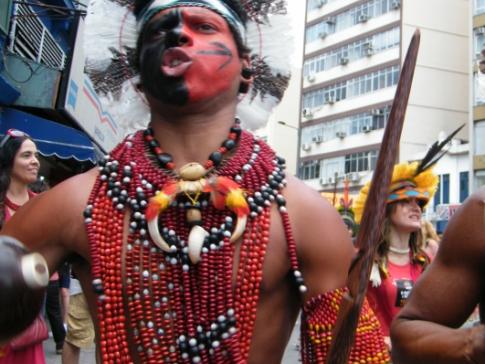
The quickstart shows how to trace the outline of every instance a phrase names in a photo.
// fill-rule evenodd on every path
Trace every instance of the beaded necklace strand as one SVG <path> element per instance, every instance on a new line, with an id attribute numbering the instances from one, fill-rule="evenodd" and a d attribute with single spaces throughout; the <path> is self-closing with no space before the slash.
<path id="1" fill-rule="evenodd" d="M 235 130 L 236 124 L 231 130 L 228 138 L 217 152 L 223 155 L 230 150 L 235 150 L 229 160 L 209 157 L 206 167 L 214 168 L 213 173 L 236 180 L 247 194 L 246 198 L 250 211 L 250 218 L 240 242 L 239 262 L 235 282 L 232 277 L 235 251 L 235 244 L 230 242 L 231 231 L 234 226 L 234 216 L 228 209 L 217 210 L 204 195 L 196 202 L 203 217 L 201 225 L 210 234 L 205 238 L 199 264 L 192 264 L 187 253 L 187 239 L 190 228 L 185 219 L 186 208 L 194 203 L 181 195 L 158 218 L 161 233 L 174 250 L 166 253 L 154 244 L 147 231 L 147 222 L 144 215 L 149 200 L 172 179 L 173 163 L 149 137 L 151 132 L 139 132 L 125 140 L 101 163 L 99 176 L 92 191 L 84 214 L 90 243 L 92 263 L 93 287 L 98 296 L 98 318 L 100 323 L 102 363 L 131 363 L 136 360 L 145 363 L 247 363 L 256 314 L 264 258 L 269 240 L 270 214 L 272 203 L 278 204 L 287 240 L 290 264 L 301 292 L 307 291 L 298 267 L 295 242 L 292 235 L 285 199 L 280 192 L 285 185 L 284 160 L 277 157 L 269 147 L 249 133 Z"/>

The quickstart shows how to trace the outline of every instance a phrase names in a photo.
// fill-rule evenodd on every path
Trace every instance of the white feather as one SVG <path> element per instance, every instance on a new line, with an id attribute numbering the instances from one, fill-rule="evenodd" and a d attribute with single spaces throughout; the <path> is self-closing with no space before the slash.
<path id="1" fill-rule="evenodd" d="M 86 60 L 86 67 L 91 70 L 102 71 L 108 67 L 111 61 L 112 53 L 109 49 L 114 48 L 120 52 L 125 53 L 125 47 L 135 48 L 137 38 L 136 19 L 129 9 L 108 0 L 91 0 L 89 5 L 84 36 L 84 45 Z M 292 40 L 289 17 L 285 15 L 270 15 L 271 25 L 257 25 L 253 22 L 248 22 L 247 43 L 254 53 L 258 54 L 271 68 L 274 74 L 289 75 L 291 55 L 293 51 Z M 105 110 L 111 114 L 126 134 L 147 126 L 150 119 L 150 114 L 148 106 L 142 94 L 136 90 L 137 78 L 124 81 L 119 97 L 109 94 L 99 96 Z M 266 124 L 273 109 L 280 101 L 268 94 L 263 99 L 258 94 L 253 100 L 249 97 L 251 90 L 249 94 L 241 99 L 237 109 L 238 116 L 242 121 L 244 127 L 253 130 L 259 129 Z"/>
<path id="2" fill-rule="evenodd" d="M 370 281 L 373 287 L 378 287 L 381 285 L 382 281 L 380 271 L 378 266 L 377 263 L 374 263 L 372 267 L 370 278 Z"/>

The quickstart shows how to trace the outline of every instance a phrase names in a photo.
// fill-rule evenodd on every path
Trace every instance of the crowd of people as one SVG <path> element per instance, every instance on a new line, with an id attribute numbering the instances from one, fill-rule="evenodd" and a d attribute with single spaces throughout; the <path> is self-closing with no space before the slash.
<path id="1" fill-rule="evenodd" d="M 301 355 L 303 363 L 326 363 L 341 301 L 348 298 L 347 277 L 355 252 L 352 240 L 363 214 L 370 183 L 362 188 L 352 210 L 348 200 L 342 215 L 297 178 L 284 174 L 285 163 L 264 142 L 242 128 L 235 110 L 241 96 L 261 80 L 245 43 L 248 19 L 258 12 L 260 19 L 272 19 L 260 0 L 248 13 L 238 0 L 136 0 L 133 10 L 137 20 L 138 38 L 135 61 L 140 78 L 138 87 L 145 96 L 151 110 L 150 126 L 127 137 L 94 169 L 37 194 L 29 187 L 38 180 L 39 162 L 35 141 L 22 131 L 10 129 L 0 141 L 0 258 L 2 273 L 10 279 L 0 280 L 0 364 L 46 363 L 42 347 L 46 325 L 39 308 L 44 306 L 62 363 L 77 363 L 80 351 L 96 339 L 96 356 L 99 363 L 279 363 L 299 312 L 301 316 Z M 385 218 L 367 292 L 350 355 L 350 362 L 389 363 L 391 354 L 395 363 L 479 363 L 485 360 L 485 331 L 483 325 L 457 330 L 482 298 L 482 265 L 485 236 L 484 189 L 475 193 L 455 216 L 441 242 L 421 216 L 439 181 L 431 166 L 416 162 L 396 164 L 387 196 Z M 45 271 L 52 272 L 45 296 L 38 282 Z M 26 267 L 27 257 L 37 254 L 34 267 Z M 65 260 L 72 264 L 75 279 L 71 274 Z"/>

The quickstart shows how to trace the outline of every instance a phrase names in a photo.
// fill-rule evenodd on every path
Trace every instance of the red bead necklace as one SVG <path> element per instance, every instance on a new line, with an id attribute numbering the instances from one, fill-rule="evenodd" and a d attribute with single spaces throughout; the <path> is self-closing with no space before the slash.
<path id="1" fill-rule="evenodd" d="M 230 210 L 217 210 L 204 196 L 196 202 L 203 216 L 202 226 L 209 234 L 204 241 L 201 261 L 195 265 L 190 262 L 187 252 L 187 239 L 190 228 L 185 219 L 185 208 L 192 203 L 181 196 L 158 218 L 161 233 L 175 250 L 167 253 L 158 248 L 151 240 L 144 215 L 148 200 L 173 178 L 167 170 L 174 167 L 155 143 L 150 144 L 149 132 L 139 132 L 122 142 L 100 166 L 100 175 L 91 194 L 85 214 L 92 259 L 93 286 L 98 296 L 98 315 L 101 337 L 101 350 L 104 363 L 131 363 L 136 360 L 145 363 L 247 363 L 255 319 L 264 258 L 269 238 L 270 214 L 271 204 L 277 203 L 282 214 L 291 265 L 302 292 L 306 289 L 298 269 L 295 246 L 283 197 L 279 192 L 284 186 L 284 160 L 277 158 L 269 147 L 246 132 L 236 133 L 232 128 L 228 141 L 238 141 L 237 147 L 227 148 L 227 140 L 220 148 L 234 149 L 232 157 L 223 163 L 215 163 L 211 157 L 205 167 L 211 167 L 210 161 L 217 165 L 216 174 L 234 179 L 246 192 L 251 216 L 241 241 L 236 281 L 232 278 L 235 250 L 235 245 L 229 241 L 235 218 Z M 164 164 L 155 165 L 149 155 L 151 150 L 160 164 L 163 159 Z"/>

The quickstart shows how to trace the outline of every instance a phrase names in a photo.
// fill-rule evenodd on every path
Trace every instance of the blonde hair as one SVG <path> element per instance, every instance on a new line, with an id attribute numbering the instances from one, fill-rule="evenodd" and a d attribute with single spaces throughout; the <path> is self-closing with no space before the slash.
<path id="1" fill-rule="evenodd" d="M 436 232 L 432 223 L 426 220 L 423 220 L 421 226 L 421 234 L 423 241 L 425 247 L 427 239 L 432 239 L 438 242 L 440 241 L 440 239 Z"/>

